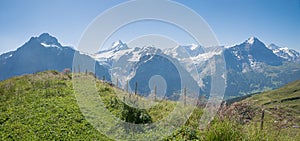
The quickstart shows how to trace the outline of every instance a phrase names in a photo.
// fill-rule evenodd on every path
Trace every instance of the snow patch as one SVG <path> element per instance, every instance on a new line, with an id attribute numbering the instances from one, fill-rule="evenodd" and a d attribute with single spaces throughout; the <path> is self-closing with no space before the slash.
<path id="1" fill-rule="evenodd" d="M 250 37 L 247 41 L 247 43 L 252 44 L 254 44 L 255 40 L 255 37 Z"/>
<path id="2" fill-rule="evenodd" d="M 6 59 L 11 58 L 13 55 L 14 54 L 11 54 L 9 55 L 3 58 Z"/>
<path id="3" fill-rule="evenodd" d="M 198 45 L 194 44 L 191 45 L 191 50 L 193 50 L 197 49 Z"/>
<path id="4" fill-rule="evenodd" d="M 59 46 L 55 45 L 49 45 L 45 43 L 40 43 L 42 46 L 47 47 L 54 47 L 59 48 Z"/>

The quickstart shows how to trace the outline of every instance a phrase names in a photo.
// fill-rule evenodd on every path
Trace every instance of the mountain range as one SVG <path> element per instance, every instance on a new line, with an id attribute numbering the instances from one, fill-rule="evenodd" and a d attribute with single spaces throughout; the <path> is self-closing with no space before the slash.
<path id="1" fill-rule="evenodd" d="M 74 56 L 78 56 L 85 61 L 78 64 L 95 64 L 95 71 L 90 66 L 88 71 L 92 71 L 100 78 L 105 77 L 107 81 L 118 82 L 118 87 L 125 88 L 128 82 L 131 91 L 135 88 L 136 82 L 138 82 L 138 90 L 140 95 L 148 96 L 152 90 L 150 86 L 153 76 L 162 76 L 165 85 L 164 92 L 165 96 L 176 99 L 182 89 L 182 85 L 186 83 L 195 90 L 199 89 L 200 94 L 209 96 L 211 85 L 211 69 L 208 63 L 216 56 L 223 55 L 226 62 L 226 83 L 225 98 L 235 97 L 277 88 L 295 80 L 300 79 L 300 55 L 297 51 L 284 47 L 279 47 L 274 44 L 267 46 L 257 38 L 251 37 L 240 44 L 229 47 L 203 47 L 199 45 L 180 45 L 174 48 L 161 49 L 153 47 L 130 47 L 121 41 L 114 42 L 112 47 L 106 50 L 102 50 L 94 54 L 87 55 L 75 50 L 74 48 L 61 45 L 56 38 L 47 33 L 43 33 L 38 37 L 33 37 L 27 42 L 15 51 L 5 53 L 0 56 L 0 80 L 4 80 L 14 76 L 33 73 L 46 70 L 55 70 L 62 71 L 66 68 L 74 69 L 72 71 L 86 71 L 86 66 L 72 65 L 77 60 Z"/>

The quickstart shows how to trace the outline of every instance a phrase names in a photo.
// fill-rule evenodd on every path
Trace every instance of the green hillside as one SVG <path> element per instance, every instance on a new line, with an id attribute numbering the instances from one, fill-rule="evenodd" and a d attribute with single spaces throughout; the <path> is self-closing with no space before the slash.
<path id="1" fill-rule="evenodd" d="M 264 109 L 267 116 L 267 118 L 272 118 L 274 124 L 281 128 L 287 128 L 300 125 L 300 81 L 296 81 L 276 90 L 266 92 L 259 94 L 254 95 L 240 102 L 241 103 L 249 103 L 251 104 L 253 109 L 259 110 Z"/>
<path id="2" fill-rule="evenodd" d="M 71 74 L 65 74 L 55 71 L 47 71 L 31 75 L 27 75 L 16 77 L 0 82 L 0 106 L 1 110 L 0 117 L 0 134 L 1 140 L 69 140 L 77 139 L 92 140 L 108 140 L 108 138 L 103 135 L 98 131 L 86 120 L 79 107 L 74 92 Z M 155 122 L 160 120 L 173 111 L 175 102 L 163 100 L 154 106 L 146 110 L 132 107 L 124 103 L 117 97 L 116 92 L 125 95 L 123 91 L 111 87 L 108 83 L 104 83 L 97 79 L 97 86 L 99 95 L 108 110 L 121 120 L 132 123 L 143 124 Z M 92 74 L 75 74 L 75 78 L 82 76 L 79 78 L 93 78 Z M 131 96 L 134 100 L 139 99 L 140 103 L 143 103 L 143 98 L 136 96 Z M 84 87 L 89 90 L 90 85 L 83 83 Z"/>
<path id="3" fill-rule="evenodd" d="M 67 75 L 63 75 L 55 71 L 46 71 L 48 72 L 43 72 L 32 75 L 28 75 L 9 79 L 0 83 L 0 106 L 1 110 L 0 117 L 0 132 L 1 140 L 42 140 L 46 139 L 48 140 L 63 139 L 61 140 L 69 139 L 106 140 L 107 138 L 102 135 L 89 124 L 81 113 L 73 93 L 72 83 L 70 79 L 71 77 Z"/>
<path id="4" fill-rule="evenodd" d="M 276 90 L 270 91 L 260 94 L 255 95 L 243 101 L 244 102 L 248 102 L 252 104 L 256 107 L 260 107 L 264 109 L 265 110 L 265 114 L 267 119 L 269 118 L 270 122 L 273 122 L 273 125 L 277 127 L 278 129 L 282 130 L 293 129 L 291 128 L 300 126 L 300 81 L 296 81 Z M 299 133 L 300 129 L 295 131 Z"/>
<path id="5" fill-rule="evenodd" d="M 221 116 L 233 119 L 246 127 L 256 127 L 260 128 L 261 124 L 262 116 L 264 110 L 264 114 L 262 130 L 266 133 L 267 137 L 272 137 L 277 140 L 300 140 L 300 80 L 293 82 L 288 84 L 278 89 L 257 94 L 255 94 L 241 101 L 233 103 L 229 106 L 222 109 L 220 113 Z"/>
<path id="6" fill-rule="evenodd" d="M 76 98 L 81 95 L 74 94 L 74 91 L 71 74 L 65 74 L 55 71 L 47 71 L 31 75 L 27 75 L 16 77 L 0 82 L 0 140 L 110 140 L 95 129 L 84 117 L 79 107 Z M 195 109 L 186 124 L 185 124 L 164 140 L 226 140 L 230 141 L 235 140 L 300 140 L 299 134 L 300 129 L 292 127 L 299 125 L 299 98 L 300 80 L 286 86 L 278 90 L 255 95 L 240 102 L 235 103 L 228 107 L 224 107 L 217 116 L 206 129 L 199 129 L 199 120 L 203 112 L 201 107 Z M 109 84 L 96 80 L 96 86 L 98 89 L 97 94 L 101 97 L 106 109 L 120 119 L 127 122 L 144 124 L 153 123 L 162 120 L 174 110 L 176 102 L 165 100 L 159 100 L 160 102 L 151 108 L 139 109 L 126 105 L 132 102 L 128 94 L 121 90 L 113 88 Z M 265 111 L 265 125 L 263 130 L 260 130 L 259 121 L 261 105 L 264 105 Z M 140 104 L 152 104 L 146 103 L 142 97 L 134 96 L 133 99 L 138 99 Z M 91 79 L 93 75 L 78 74 L 74 76 L 83 76 Z M 87 89 L 92 85 L 84 84 L 81 86 Z M 189 105 L 180 109 L 184 111 L 189 108 Z M 128 103 L 124 104 L 120 98 L 124 98 Z M 232 112 L 232 108 L 235 108 L 236 112 Z M 147 136 L 152 137 L 151 132 Z M 240 122 L 245 120 L 248 122 Z"/>

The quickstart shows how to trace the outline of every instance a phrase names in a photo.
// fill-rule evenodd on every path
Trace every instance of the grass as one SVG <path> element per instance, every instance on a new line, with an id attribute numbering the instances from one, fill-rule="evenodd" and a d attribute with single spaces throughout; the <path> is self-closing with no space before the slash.
<path id="1" fill-rule="evenodd" d="M 28 75 L 9 79 L 0 83 L 1 96 L 0 103 L 1 110 L 0 117 L 0 134 L 1 140 L 53 140 L 57 139 L 66 140 L 78 139 L 97 140 L 106 140 L 108 139 L 92 127 L 85 119 L 81 113 L 73 93 L 72 83 L 68 76 L 59 73 L 54 71 L 48 71 L 46 72 L 38 73 L 34 75 Z"/>
<path id="2" fill-rule="evenodd" d="M 191 107 L 182 105 L 174 101 L 164 100 L 150 101 L 142 97 L 130 95 L 119 89 L 111 87 L 109 84 L 94 80 L 92 75 L 75 74 L 74 79 L 68 74 L 62 74 L 56 71 L 47 71 L 31 75 L 27 75 L 16 77 L 0 82 L 0 136 L 1 140 L 111 140 L 96 129 L 103 129 L 106 133 L 111 132 L 116 133 L 114 138 L 122 140 L 134 140 L 130 136 L 135 136 L 141 139 L 149 140 L 160 134 L 162 138 L 166 133 L 170 133 L 169 137 L 164 137 L 163 140 L 201 140 L 226 141 L 243 140 L 247 141 L 266 140 L 300 140 L 299 128 L 292 128 L 293 125 L 299 125 L 300 104 L 299 99 L 292 99 L 299 96 L 300 84 L 299 80 L 277 90 L 255 95 L 240 102 L 235 103 L 226 109 L 228 112 L 230 108 L 237 110 L 229 116 L 223 116 L 226 112 L 221 113 L 204 129 L 199 129 L 199 120 L 203 112 L 202 108 L 195 108 L 186 123 L 182 125 L 173 132 L 168 125 L 163 124 L 159 124 L 159 121 L 166 121 L 170 120 L 172 125 L 180 125 L 184 119 L 182 115 L 187 114 Z M 130 129 L 127 132 L 117 125 L 115 121 L 123 121 L 130 123 L 153 124 L 161 128 L 148 132 L 139 130 L 142 134 L 131 135 L 135 129 Z M 262 105 L 265 110 L 264 130 L 260 130 L 260 112 Z M 71 82 L 79 80 L 84 82 L 79 84 Z M 241 123 L 244 119 L 251 117 L 249 121 Z M 117 126 L 113 132 L 109 127 L 111 126 Z M 104 112 L 111 113 L 112 116 L 105 116 Z M 99 116 L 104 121 L 99 124 Z M 142 110 L 134 106 L 143 107 Z M 171 111 L 179 111 L 174 113 Z"/>

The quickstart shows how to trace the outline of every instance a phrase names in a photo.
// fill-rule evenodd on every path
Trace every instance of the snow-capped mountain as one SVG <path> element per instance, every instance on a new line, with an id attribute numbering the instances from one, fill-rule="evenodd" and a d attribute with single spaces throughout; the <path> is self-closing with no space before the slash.
<path id="1" fill-rule="evenodd" d="M 172 92 L 176 91 L 180 91 L 180 76 L 178 70 L 186 71 L 179 67 L 174 66 L 174 63 L 179 63 L 175 59 L 167 55 L 160 49 L 155 48 L 150 46 L 146 47 L 142 47 L 128 48 L 126 44 L 119 41 L 113 44 L 112 48 L 105 50 L 99 52 L 92 56 L 102 64 L 107 66 L 110 68 L 113 81 L 119 80 L 118 81 L 119 86 L 124 88 L 129 80 L 130 89 L 133 90 L 135 85 L 135 81 L 139 83 L 139 88 L 138 90 L 141 95 L 148 96 L 152 90 L 149 87 L 149 82 L 152 76 L 155 75 L 163 76 L 168 86 L 166 90 L 166 96 L 171 96 Z M 197 87 L 197 84 L 193 78 L 189 76 L 184 77 L 190 80 L 193 85 Z M 177 96 L 172 98 L 178 98 Z M 187 72 L 184 74 L 188 74 Z"/>
<path id="2" fill-rule="evenodd" d="M 178 75 L 171 65 L 169 61 L 178 63 L 189 75 L 188 77 L 193 79 L 191 83 L 198 85 L 201 89 L 201 93 L 205 93 L 208 94 L 210 90 L 210 81 L 211 69 L 209 64 L 213 57 L 223 55 L 225 59 L 228 73 L 227 84 L 229 84 L 226 92 L 228 96 L 233 96 L 238 94 L 245 94 L 258 91 L 265 89 L 278 87 L 286 83 L 294 80 L 300 78 L 300 68 L 295 68 L 296 71 L 289 75 L 294 76 L 289 78 L 272 78 L 268 75 L 277 68 L 281 70 L 281 67 L 286 59 L 283 57 L 277 55 L 258 39 L 254 37 L 250 37 L 245 41 L 240 44 L 225 48 L 221 46 L 217 47 L 204 47 L 197 45 L 182 45 L 172 48 L 161 50 L 154 47 L 131 48 L 121 41 L 114 43 L 111 49 L 105 50 L 97 53 L 94 58 L 104 64 L 109 64 L 112 76 L 119 78 L 121 85 L 126 83 L 125 80 L 131 80 L 129 85 L 134 86 L 134 81 L 139 82 L 146 82 L 141 84 L 141 93 L 145 93 L 149 92 L 148 83 L 150 75 L 154 75 L 152 72 L 158 71 L 160 75 L 167 76 L 164 71 L 168 70 L 168 75 L 173 75 L 174 77 Z M 178 89 L 177 86 L 171 78 L 167 81 L 175 87 L 171 89 Z M 278 75 L 283 75 L 287 73 L 279 71 Z M 268 70 L 268 66 L 273 66 L 273 70 Z M 248 74 L 252 74 L 252 78 L 246 78 Z M 268 85 L 264 84 L 268 81 Z"/>
<path id="3" fill-rule="evenodd" d="M 289 65 L 287 64 L 294 63 L 276 54 L 262 42 L 254 37 L 252 37 L 247 40 L 241 44 L 230 47 L 225 50 L 225 57 L 227 68 L 227 86 L 225 94 L 229 97 L 233 97 L 237 94 L 243 95 L 258 92 L 267 90 L 277 88 L 287 83 L 300 79 L 300 64 Z"/>
<path id="4" fill-rule="evenodd" d="M 127 80 L 128 80 L 134 76 L 135 74 L 136 67 L 142 57 L 148 55 L 157 55 L 161 54 L 161 50 L 153 47 L 145 47 L 141 48 L 137 47 L 133 48 L 128 48 L 128 46 L 124 43 L 121 42 L 123 41 L 118 41 L 113 44 L 112 48 L 105 50 L 99 52 L 93 55 L 91 55 L 95 60 L 99 61 L 100 64 L 106 66 L 106 67 L 111 69 L 111 75 L 119 79 L 120 83 L 121 84 L 125 84 Z"/>
<path id="5" fill-rule="evenodd" d="M 282 65 L 282 63 L 283 59 L 274 54 L 273 52 L 266 47 L 266 45 L 256 38 L 252 37 L 247 40 L 241 44 L 230 47 L 225 50 L 225 55 L 226 59 L 227 67 L 238 71 L 245 72 L 249 71 L 253 69 L 260 71 L 263 65 L 267 65 L 276 66 Z"/>
<path id="6" fill-rule="evenodd" d="M 0 77 L 0 81 L 11 77 L 25 74 L 29 74 L 41 71 L 50 70 L 55 70 L 62 71 L 66 68 L 72 69 L 73 60 L 74 54 L 77 52 L 73 48 L 64 46 L 61 45 L 56 38 L 52 36 L 47 33 L 43 33 L 38 37 L 33 37 L 27 42 L 16 50 L 17 51 L 13 51 L 0 55 L 0 71 L 1 69 Z M 97 73 L 102 75 L 106 75 L 109 80 L 110 76 L 107 69 L 100 65 L 96 65 L 97 69 L 98 67 Z M 88 61 L 94 61 L 90 56 L 82 55 L 83 60 Z"/>
<path id="7" fill-rule="evenodd" d="M 144 47 L 140 48 L 138 47 L 132 48 L 128 48 L 127 44 L 126 44 L 121 41 L 116 41 L 118 42 L 113 43 L 112 47 L 108 49 L 104 50 L 101 51 L 91 56 L 96 59 L 96 60 L 105 64 L 108 64 L 110 67 L 114 63 L 120 60 L 120 58 L 125 59 L 124 56 L 126 56 L 126 60 L 127 60 L 130 62 L 135 62 L 139 61 L 140 57 L 144 56 L 143 55 L 160 53 L 162 51 L 159 49 L 157 49 L 153 47 Z"/>
<path id="8" fill-rule="evenodd" d="M 151 78 L 145 77 L 149 74 L 155 74 L 164 75 L 166 79 L 167 77 L 166 73 L 172 76 L 178 76 L 178 70 L 174 69 L 174 66 L 169 64 L 176 64 L 177 69 L 180 68 L 190 75 L 184 77 L 190 80 L 191 86 L 196 87 L 195 84 L 199 86 L 204 87 L 204 82 L 199 78 L 198 73 L 201 73 L 202 76 L 206 76 L 209 72 L 209 68 L 205 68 L 208 62 L 207 61 L 215 55 L 219 55 L 223 51 L 219 50 L 217 51 L 212 49 L 205 52 L 205 50 L 202 46 L 191 44 L 193 45 L 178 46 L 175 48 L 168 48 L 163 50 L 155 48 L 150 46 L 146 47 L 141 47 L 129 48 L 126 44 L 120 41 L 114 43 L 112 47 L 108 49 L 99 52 L 92 56 L 102 64 L 107 66 L 111 68 L 111 72 L 112 76 L 118 78 L 120 85 L 124 86 L 127 80 L 131 80 L 133 86 L 133 81 L 146 82 L 140 85 L 145 87 L 140 89 L 141 93 L 146 93 L 150 91 L 148 87 L 148 80 Z M 169 84 L 173 83 L 172 86 L 178 86 L 174 82 L 179 83 L 175 81 L 171 81 L 172 78 L 168 78 L 171 80 L 166 80 Z M 177 91 L 180 89 L 169 87 Z"/>
<path id="9" fill-rule="evenodd" d="M 164 52 L 165 54 L 177 59 L 180 63 L 191 75 L 201 88 L 204 88 L 205 86 L 203 79 L 199 79 L 199 77 L 202 78 L 207 77 L 210 73 L 210 69 L 212 69 L 208 66 L 210 58 L 211 59 L 217 55 L 221 55 L 223 51 L 223 47 L 222 46 L 218 47 L 213 47 L 205 48 L 199 45 L 190 45 L 182 46 L 180 45 L 174 48 L 169 49 L 165 49 Z"/>
<path id="10" fill-rule="evenodd" d="M 286 47 L 280 47 L 274 44 L 270 44 L 268 47 L 269 49 L 273 51 L 273 53 L 282 58 L 286 59 L 288 61 L 296 62 L 300 62 L 300 53 L 292 49 L 290 49 Z"/>

